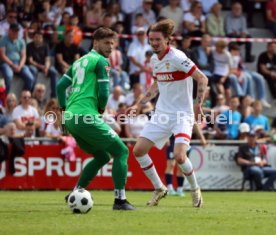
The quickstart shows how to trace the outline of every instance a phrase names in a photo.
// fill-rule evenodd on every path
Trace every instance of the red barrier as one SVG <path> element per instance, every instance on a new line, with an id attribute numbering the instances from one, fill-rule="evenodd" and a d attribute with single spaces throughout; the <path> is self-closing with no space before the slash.
<path id="1" fill-rule="evenodd" d="M 26 152 L 24 157 L 17 157 L 15 163 L 16 173 L 12 176 L 8 170 L 8 166 L 7 162 L 3 162 L 0 166 L 0 189 L 72 189 L 76 183 L 84 164 L 88 161 L 91 156 L 76 148 L 76 154 L 77 158 L 76 162 L 66 162 L 60 153 L 61 149 L 61 146 L 55 145 L 42 145 L 38 146 L 26 146 Z M 152 185 L 145 175 L 132 155 L 132 148 L 130 148 L 129 166 L 128 173 L 127 189 L 152 189 Z M 90 189 L 113 189 L 112 172 L 112 160 L 100 170 L 97 176 L 88 187 Z M 163 177 L 166 163 L 165 151 L 152 148 L 150 154 L 161 177 Z"/>

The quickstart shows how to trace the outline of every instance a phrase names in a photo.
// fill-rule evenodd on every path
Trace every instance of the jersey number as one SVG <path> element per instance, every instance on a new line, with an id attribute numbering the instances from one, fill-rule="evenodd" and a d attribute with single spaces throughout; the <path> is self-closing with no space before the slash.
<path id="1" fill-rule="evenodd" d="M 81 85 L 83 83 L 85 75 L 85 67 L 87 66 L 88 62 L 88 60 L 86 59 L 82 60 L 84 61 L 77 62 L 75 66 L 76 66 L 76 71 L 77 85 Z"/>

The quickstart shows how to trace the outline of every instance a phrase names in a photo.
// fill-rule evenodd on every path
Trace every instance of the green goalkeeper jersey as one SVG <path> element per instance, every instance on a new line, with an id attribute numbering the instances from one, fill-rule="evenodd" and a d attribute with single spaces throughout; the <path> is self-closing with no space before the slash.
<path id="1" fill-rule="evenodd" d="M 58 83 L 57 88 L 57 94 L 60 107 L 66 108 L 66 110 L 74 114 L 92 114 L 94 115 L 99 114 L 99 110 L 104 110 L 109 96 L 109 84 L 110 76 L 109 78 L 110 67 L 109 63 L 105 57 L 104 57 L 96 51 L 92 50 L 87 54 L 76 61 L 73 64 L 66 73 L 61 79 Z M 66 101 L 66 88 L 70 86 L 71 84 L 71 90 L 67 102 Z"/>

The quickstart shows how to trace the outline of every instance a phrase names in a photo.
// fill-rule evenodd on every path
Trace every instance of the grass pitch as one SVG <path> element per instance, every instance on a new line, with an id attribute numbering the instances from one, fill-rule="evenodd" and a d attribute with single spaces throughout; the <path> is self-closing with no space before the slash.
<path id="1" fill-rule="evenodd" d="M 133 234 L 141 235 L 144 234 L 189 234 L 193 235 L 198 234 L 210 235 L 217 234 L 221 235 L 228 234 L 235 235 L 240 234 L 245 235 L 276 234 L 276 193 L 225 192 L 203 192 L 204 202 L 204 207 L 200 209 L 191 208 L 191 198 L 189 193 L 186 193 L 186 197 L 182 198 L 174 196 L 168 196 L 160 202 L 159 206 L 152 208 L 147 207 L 145 203 L 151 196 L 151 192 L 127 192 L 128 200 L 137 207 L 137 211 L 112 211 L 113 195 L 113 191 L 92 191 L 95 203 L 93 208 L 88 214 L 82 215 L 72 214 L 64 202 L 64 196 L 69 192 L 61 191 L 29 191 L 25 192 L 19 191 L 0 191 L 0 234 L 3 235 L 53 235 L 58 234 L 62 235 L 101 234 L 105 235 L 118 234 L 122 235 Z"/>

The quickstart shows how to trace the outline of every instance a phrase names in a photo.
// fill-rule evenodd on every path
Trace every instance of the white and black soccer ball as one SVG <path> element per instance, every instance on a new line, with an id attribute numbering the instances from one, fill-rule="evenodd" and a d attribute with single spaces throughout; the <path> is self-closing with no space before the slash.
<path id="1" fill-rule="evenodd" d="M 91 195 L 87 190 L 83 189 L 76 189 L 69 195 L 68 200 L 68 205 L 72 212 L 75 213 L 87 213 L 92 209 L 94 202 Z"/>

